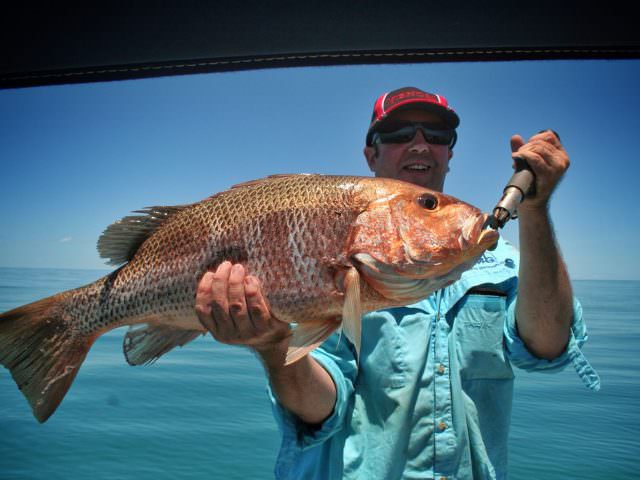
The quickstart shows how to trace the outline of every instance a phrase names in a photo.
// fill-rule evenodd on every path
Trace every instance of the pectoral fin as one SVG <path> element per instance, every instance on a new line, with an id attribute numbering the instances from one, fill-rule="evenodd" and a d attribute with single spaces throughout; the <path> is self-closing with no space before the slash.
<path id="1" fill-rule="evenodd" d="M 340 323 L 337 319 L 332 321 L 312 322 L 306 322 L 295 326 L 292 330 L 292 335 L 289 341 L 289 345 L 285 361 L 285 365 L 291 364 L 297 361 L 316 348 L 334 332 L 339 327 Z"/>
<path id="2" fill-rule="evenodd" d="M 345 286 L 345 300 L 343 305 L 342 320 L 342 329 L 347 337 L 355 347 L 358 360 L 360 356 L 362 308 L 360 294 L 360 275 L 357 269 L 353 267 L 347 271 L 344 282 Z"/>

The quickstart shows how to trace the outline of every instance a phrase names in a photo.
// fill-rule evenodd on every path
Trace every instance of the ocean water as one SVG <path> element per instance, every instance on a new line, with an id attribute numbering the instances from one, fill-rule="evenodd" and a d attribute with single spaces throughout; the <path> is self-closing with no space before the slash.
<path id="1" fill-rule="evenodd" d="M 246 349 L 222 345 L 203 337 L 180 349 L 173 350 L 152 366 L 129 367 L 122 354 L 123 328 L 102 336 L 92 348 L 73 385 L 56 413 L 45 424 L 38 424 L 6 369 L 0 369 L 0 479 L 192 479 L 273 479 L 273 466 L 280 440 L 265 393 L 265 381 L 259 361 Z M 584 387 L 575 373 L 568 369 L 558 374 L 528 374 L 518 371 L 510 441 L 510 479 L 640 479 L 640 353 L 640 282 L 576 281 L 573 287 L 583 306 L 591 338 L 583 350 L 602 378 L 602 390 L 595 394 Z M 92 281 L 107 271 L 0 268 L 0 312 Z"/>

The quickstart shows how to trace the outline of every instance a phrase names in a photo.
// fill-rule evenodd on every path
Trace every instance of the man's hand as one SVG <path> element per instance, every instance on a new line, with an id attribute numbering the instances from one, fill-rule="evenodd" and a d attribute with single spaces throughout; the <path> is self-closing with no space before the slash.
<path id="1" fill-rule="evenodd" d="M 285 353 L 288 342 L 289 330 L 288 324 L 278 321 L 270 315 L 269 306 L 262 293 L 259 282 L 255 277 L 246 274 L 242 265 L 225 261 L 213 272 L 206 272 L 198 286 L 196 297 L 196 311 L 200 321 L 216 340 L 222 343 L 249 346 L 261 354 L 273 350 Z"/>
<path id="2" fill-rule="evenodd" d="M 569 158 L 557 135 L 552 130 L 544 130 L 530 138 L 526 143 L 520 135 L 514 135 L 511 140 L 512 157 L 520 157 L 525 159 L 536 176 L 536 191 L 535 196 L 526 198 L 518 208 L 519 215 L 523 210 L 546 208 L 553 191 L 570 165 Z"/>
<path id="3" fill-rule="evenodd" d="M 303 421 L 310 424 L 319 424 L 331 414 L 336 400 L 336 389 L 332 379 L 323 367 L 309 355 L 290 365 L 284 366 L 290 335 L 289 324 L 279 321 L 271 316 L 268 304 L 262 293 L 258 280 L 254 276 L 246 275 L 243 265 L 224 262 L 213 272 L 207 272 L 198 285 L 195 308 L 200 321 L 216 340 L 223 343 L 248 346 L 257 352 L 263 363 L 275 394 L 283 405 Z"/>

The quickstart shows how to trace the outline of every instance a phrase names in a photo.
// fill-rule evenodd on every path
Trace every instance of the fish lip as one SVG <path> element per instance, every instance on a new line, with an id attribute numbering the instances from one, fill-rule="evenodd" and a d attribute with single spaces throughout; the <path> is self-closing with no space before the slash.
<path id="1" fill-rule="evenodd" d="M 478 234 L 477 245 L 486 248 L 496 244 L 500 236 L 499 231 L 492 228 L 487 228 L 487 221 L 490 215 L 485 213 L 481 217 L 476 227 L 478 231 L 477 236 Z"/>
<path id="2" fill-rule="evenodd" d="M 478 245 L 484 246 L 485 245 L 490 246 L 494 244 L 498 241 L 500 235 L 497 230 L 490 229 L 486 229 L 481 231 L 478 240 Z"/>

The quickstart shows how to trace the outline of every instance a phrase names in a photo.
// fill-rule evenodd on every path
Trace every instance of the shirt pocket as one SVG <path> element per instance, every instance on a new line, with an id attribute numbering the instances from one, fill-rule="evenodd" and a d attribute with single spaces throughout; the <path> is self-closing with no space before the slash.
<path id="1" fill-rule="evenodd" d="M 452 339 L 461 377 L 464 380 L 487 379 L 513 379 L 513 371 L 507 359 L 504 347 L 504 325 L 506 321 L 506 296 L 479 294 L 470 294 L 462 298 L 457 306 L 453 331 L 454 335 Z"/>
<path id="2" fill-rule="evenodd" d="M 426 351 L 428 332 L 429 320 L 423 312 L 415 312 L 403 307 L 396 310 L 408 310 L 404 315 L 397 315 L 402 321 L 398 322 L 395 317 L 386 311 L 375 312 L 366 316 L 363 322 L 363 349 L 364 354 L 362 359 L 365 364 L 360 372 L 368 387 L 376 391 L 380 390 L 387 391 L 398 389 L 408 384 L 412 374 L 410 348 L 410 343 L 413 351 L 416 347 L 416 338 L 424 338 L 425 342 L 420 347 Z M 364 345 L 370 341 L 372 345 Z"/>

